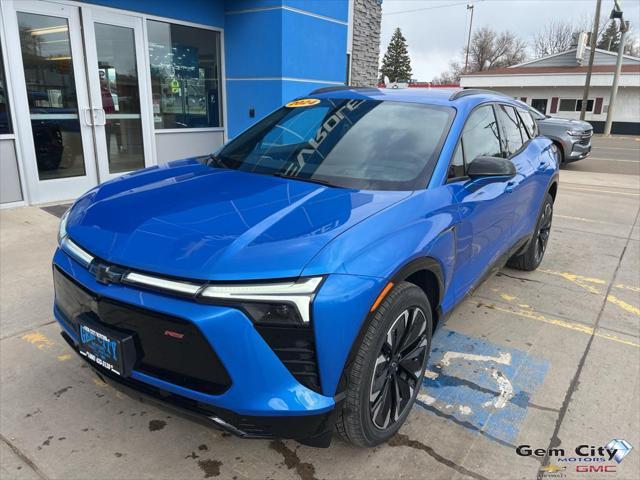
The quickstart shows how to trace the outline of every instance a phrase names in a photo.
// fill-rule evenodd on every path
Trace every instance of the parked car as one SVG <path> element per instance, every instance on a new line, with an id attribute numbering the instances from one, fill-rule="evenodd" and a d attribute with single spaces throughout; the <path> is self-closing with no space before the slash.
<path id="1" fill-rule="evenodd" d="M 328 446 L 334 429 L 357 446 L 374 446 L 391 438 L 406 420 L 422 384 L 434 329 L 481 281 L 508 261 L 513 268 L 533 271 L 541 262 L 548 242 L 558 181 L 558 167 L 552 141 L 535 134 L 535 122 L 528 111 L 506 96 L 474 91 L 336 88 L 320 89 L 273 112 L 208 157 L 181 160 L 131 173 L 96 187 L 77 200 L 60 222 L 59 245 L 53 260 L 55 292 L 54 313 L 66 341 L 106 381 L 189 412 L 215 426 L 243 437 L 290 437 L 308 445 Z"/>
<path id="2" fill-rule="evenodd" d="M 585 121 L 552 117 L 543 114 L 530 106 L 528 107 L 537 123 L 541 134 L 551 139 L 557 145 L 561 159 L 561 166 L 583 159 L 590 155 L 591 149 L 591 140 L 593 133 L 593 128 L 591 124 Z"/>

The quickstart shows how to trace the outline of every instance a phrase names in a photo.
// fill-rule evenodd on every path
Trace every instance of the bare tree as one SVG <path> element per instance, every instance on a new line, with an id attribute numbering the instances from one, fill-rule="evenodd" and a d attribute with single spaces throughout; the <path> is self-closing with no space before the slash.
<path id="1" fill-rule="evenodd" d="M 540 57 L 562 52 L 571 48 L 573 41 L 573 37 L 575 30 L 575 26 L 571 23 L 564 21 L 552 21 L 533 36 L 533 50 L 536 57 Z"/>
<path id="2" fill-rule="evenodd" d="M 508 31 L 499 33 L 487 26 L 474 32 L 469 48 L 469 60 L 466 73 L 461 62 L 451 61 L 448 71 L 442 73 L 433 79 L 433 83 L 437 84 L 452 83 L 458 83 L 462 74 L 475 72 L 511 66 L 525 61 L 527 57 L 527 44 L 513 33 Z M 461 53 L 463 59 L 466 55 L 467 51 L 465 47 Z"/>
<path id="3" fill-rule="evenodd" d="M 471 43 L 469 47 L 469 59 L 468 72 L 475 72 L 498 68 L 507 67 L 522 62 L 526 59 L 527 55 L 526 51 L 527 47 L 525 42 L 518 38 L 514 33 L 507 31 L 499 33 L 487 26 L 476 31 L 473 35 Z M 463 53 L 466 54 L 466 48 Z"/>

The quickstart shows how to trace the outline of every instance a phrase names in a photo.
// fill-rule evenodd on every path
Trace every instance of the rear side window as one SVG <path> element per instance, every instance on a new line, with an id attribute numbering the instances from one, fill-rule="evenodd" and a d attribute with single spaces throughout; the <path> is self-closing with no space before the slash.
<path id="1" fill-rule="evenodd" d="M 504 145 L 508 155 L 512 155 L 518 151 L 528 139 L 528 135 L 518 115 L 513 107 L 505 105 L 500 105 L 497 107 L 498 115 L 504 135 Z"/>
<path id="2" fill-rule="evenodd" d="M 478 108 L 471 113 L 465 125 L 462 136 L 462 141 L 464 156 L 467 163 L 472 162 L 477 156 L 502 156 L 498 126 L 492 105 L 486 105 Z"/>
<path id="3" fill-rule="evenodd" d="M 537 130 L 537 126 L 535 121 L 533 118 L 531 113 L 527 110 L 518 108 L 517 110 L 528 132 L 530 138 L 536 137 L 538 133 Z"/>

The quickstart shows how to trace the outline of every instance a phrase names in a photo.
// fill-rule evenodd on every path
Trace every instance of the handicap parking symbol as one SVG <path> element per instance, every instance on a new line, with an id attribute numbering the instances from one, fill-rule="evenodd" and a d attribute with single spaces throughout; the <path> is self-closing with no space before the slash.
<path id="1" fill-rule="evenodd" d="M 450 330 L 440 329 L 433 338 L 431 355 L 421 390 L 417 398 L 417 404 L 432 413 L 448 419 L 501 444 L 512 445 L 517 436 L 521 422 L 525 417 L 530 404 L 530 399 L 536 388 L 543 382 L 549 367 L 548 361 L 514 348 L 506 348 L 481 339 L 466 336 Z"/>

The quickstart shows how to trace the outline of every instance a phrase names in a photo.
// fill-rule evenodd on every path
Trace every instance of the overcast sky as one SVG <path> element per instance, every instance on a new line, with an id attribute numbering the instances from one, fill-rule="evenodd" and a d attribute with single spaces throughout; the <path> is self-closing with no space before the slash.
<path id="1" fill-rule="evenodd" d="M 408 43 L 412 63 L 413 77 L 421 81 L 428 81 L 447 68 L 451 59 L 460 57 L 460 52 L 466 43 L 466 38 L 469 19 L 465 2 L 461 0 L 382 0 L 382 16 L 381 56 L 385 51 L 395 27 L 400 27 Z M 586 21 L 593 18 L 595 10 L 596 0 L 472 0 L 475 10 L 472 29 L 488 26 L 499 31 L 508 29 L 518 34 L 523 40 L 530 42 L 535 32 L 543 28 L 551 20 Z M 633 32 L 638 32 L 640 17 L 640 0 L 621 0 L 626 19 L 631 21 Z M 608 17 L 613 6 L 613 0 L 602 0 L 601 16 Z M 393 14 L 405 11 L 410 12 Z"/>

